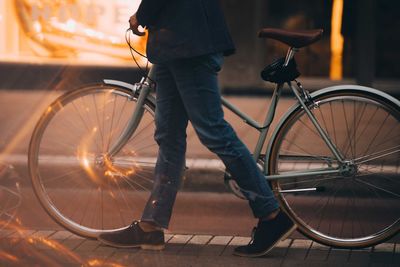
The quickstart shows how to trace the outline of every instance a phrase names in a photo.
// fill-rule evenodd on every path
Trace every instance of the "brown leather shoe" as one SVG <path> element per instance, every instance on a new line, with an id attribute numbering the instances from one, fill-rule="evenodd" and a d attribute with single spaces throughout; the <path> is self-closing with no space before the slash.
<path id="1" fill-rule="evenodd" d="M 158 230 L 149 232 L 146 232 L 141 229 L 139 225 L 139 221 L 135 221 L 125 229 L 113 232 L 103 233 L 98 236 L 98 240 L 102 243 L 113 247 L 122 248 L 138 248 L 150 250 L 161 250 L 165 248 L 164 234 L 162 230 Z"/>

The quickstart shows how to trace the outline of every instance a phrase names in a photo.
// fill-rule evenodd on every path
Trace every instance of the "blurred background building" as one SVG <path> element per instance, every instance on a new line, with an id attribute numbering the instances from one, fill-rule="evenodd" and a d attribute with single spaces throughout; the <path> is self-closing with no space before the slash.
<path id="1" fill-rule="evenodd" d="M 296 59 L 304 78 L 309 81 L 337 82 L 356 82 L 363 85 L 388 84 L 395 88 L 400 76 L 400 53 L 397 48 L 400 38 L 398 31 L 400 24 L 398 17 L 400 2 L 393 0 L 284 0 L 278 1 L 266 0 L 221 0 L 231 32 L 237 47 L 237 55 L 227 58 L 221 78 L 222 88 L 237 90 L 244 88 L 262 88 L 264 84 L 259 77 L 260 70 L 274 59 L 284 56 L 286 49 L 285 45 L 272 40 L 257 39 L 257 31 L 264 27 L 275 27 L 294 30 L 303 30 L 317 28 L 324 28 L 324 36 L 321 41 L 301 50 Z M 124 39 L 129 17 L 136 9 L 141 0 L 0 0 L 0 88 L 9 89 L 43 89 L 79 83 L 96 82 L 103 78 L 113 78 L 134 82 L 141 75 L 131 58 Z M 139 51 L 145 51 L 145 39 L 132 37 L 132 42 Z M 146 62 L 141 60 L 142 66 Z"/>

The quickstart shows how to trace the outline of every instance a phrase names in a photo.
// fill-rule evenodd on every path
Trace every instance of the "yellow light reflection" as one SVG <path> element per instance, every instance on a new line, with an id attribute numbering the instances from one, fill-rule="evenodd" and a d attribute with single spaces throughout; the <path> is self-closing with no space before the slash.
<path id="1" fill-rule="evenodd" d="M 102 266 L 119 267 L 124 267 L 124 265 L 121 265 L 116 263 L 112 263 L 97 259 L 90 259 L 92 260 L 88 260 L 87 265 L 90 266 Z"/>
<path id="2" fill-rule="evenodd" d="M 96 133 L 98 132 L 98 128 L 94 127 L 91 132 L 82 138 L 77 150 L 77 154 L 76 155 L 81 167 L 83 168 L 91 180 L 96 184 L 102 187 L 107 183 L 103 178 L 107 178 L 116 183 L 118 178 L 125 178 L 129 176 L 134 175 L 140 167 L 131 160 L 130 160 L 122 167 L 116 166 L 112 159 L 107 156 L 107 154 L 100 154 L 96 155 L 92 152 L 90 152 L 90 148 L 95 147 L 96 137 L 97 139 Z M 133 156 L 136 154 L 131 151 L 129 156 Z M 97 162 L 99 160 L 102 162 Z"/>
<path id="3" fill-rule="evenodd" d="M 105 157 L 104 162 L 106 171 L 105 172 L 105 176 L 110 178 L 115 181 L 116 178 L 119 177 L 126 177 L 132 175 L 136 173 L 136 171 L 133 166 L 126 169 L 116 167 L 112 160 L 108 159 L 110 158 Z"/>
<path id="4" fill-rule="evenodd" d="M 28 232 L 28 230 L 20 225 L 14 224 L 8 224 L 7 229 L 17 233 L 13 234 L 13 238 L 2 238 L 2 245 L 7 243 L 12 245 L 18 242 L 18 252 L 12 246 L 4 246 L 0 251 L 0 260 L 8 266 L 8 264 L 12 266 L 16 264 L 20 263 L 20 258 L 16 255 L 13 254 L 17 252 L 19 255 L 26 255 L 22 260 L 31 260 L 38 266 L 61 266 L 61 264 L 67 260 L 74 266 L 100 266 L 121 267 L 125 267 L 123 265 L 109 261 L 104 261 L 101 259 L 93 258 L 88 260 L 82 259 L 83 258 L 56 240 L 51 238 L 30 236 L 24 238 L 24 233 Z M 48 249 L 57 253 L 60 257 L 54 258 L 49 253 L 43 253 L 43 249 Z M 0 227 L 4 222 L 0 221 Z M 38 248 L 42 246 L 42 250 Z"/>
<path id="5" fill-rule="evenodd" d="M 330 78 L 333 80 L 341 80 L 343 77 L 343 72 L 342 59 L 343 51 L 344 39 L 341 33 L 342 22 L 343 14 L 343 0 L 334 0 L 332 9 L 331 30 L 331 51 L 330 74 Z"/>

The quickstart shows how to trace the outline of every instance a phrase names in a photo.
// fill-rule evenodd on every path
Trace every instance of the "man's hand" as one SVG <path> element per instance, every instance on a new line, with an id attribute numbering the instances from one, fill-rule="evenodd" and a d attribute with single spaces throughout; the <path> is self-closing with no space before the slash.
<path id="1" fill-rule="evenodd" d="M 130 28 L 134 34 L 140 36 L 144 36 L 145 34 L 145 32 L 143 32 L 139 31 L 139 26 L 140 26 L 137 20 L 136 14 L 135 14 L 131 16 L 129 20 Z"/>

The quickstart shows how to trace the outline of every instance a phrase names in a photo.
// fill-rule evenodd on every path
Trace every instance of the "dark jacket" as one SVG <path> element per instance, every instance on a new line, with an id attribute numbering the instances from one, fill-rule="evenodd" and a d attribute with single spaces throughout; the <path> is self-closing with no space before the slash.
<path id="1" fill-rule="evenodd" d="M 222 52 L 226 55 L 234 53 L 234 46 L 226 24 L 219 0 L 142 0 L 137 12 L 137 18 L 139 23 L 149 29 L 149 35 L 147 45 L 147 55 L 151 63 L 160 63 L 179 58 L 188 58 L 218 52 Z"/>

